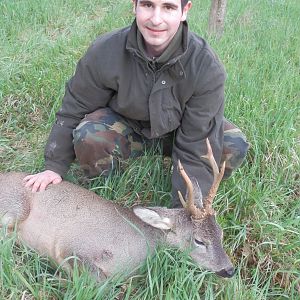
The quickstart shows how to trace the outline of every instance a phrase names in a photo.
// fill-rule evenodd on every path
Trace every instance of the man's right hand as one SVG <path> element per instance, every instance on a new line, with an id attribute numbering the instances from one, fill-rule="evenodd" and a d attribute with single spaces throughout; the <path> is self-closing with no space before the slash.
<path id="1" fill-rule="evenodd" d="M 49 184 L 58 184 L 62 181 L 62 177 L 60 175 L 53 171 L 49 170 L 45 170 L 45 171 L 35 174 L 26 176 L 23 180 L 23 183 L 25 187 L 31 188 L 32 192 L 43 191 L 44 191 Z"/>

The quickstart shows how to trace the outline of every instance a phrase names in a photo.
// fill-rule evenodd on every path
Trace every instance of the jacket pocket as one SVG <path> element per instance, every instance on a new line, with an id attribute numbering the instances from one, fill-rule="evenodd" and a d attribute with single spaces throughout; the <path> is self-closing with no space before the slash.
<path id="1" fill-rule="evenodd" d="M 172 89 L 166 89 L 163 94 L 162 103 L 162 110 L 166 117 L 165 121 L 169 131 L 172 131 L 179 127 L 180 125 L 183 112 L 179 101 L 175 95 Z"/>

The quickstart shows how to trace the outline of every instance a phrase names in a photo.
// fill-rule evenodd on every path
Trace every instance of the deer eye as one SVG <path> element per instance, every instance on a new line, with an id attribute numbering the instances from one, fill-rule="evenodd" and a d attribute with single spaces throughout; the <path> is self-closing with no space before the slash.
<path id="1" fill-rule="evenodd" d="M 194 241 L 197 247 L 198 246 L 204 246 L 205 247 L 206 246 L 205 243 L 202 242 L 202 241 L 195 239 L 194 240 Z"/>

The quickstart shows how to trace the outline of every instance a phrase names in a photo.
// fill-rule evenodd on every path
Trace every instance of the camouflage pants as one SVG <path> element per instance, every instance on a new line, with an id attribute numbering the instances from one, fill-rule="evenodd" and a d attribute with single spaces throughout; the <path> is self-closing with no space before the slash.
<path id="1" fill-rule="evenodd" d="M 81 167 L 85 172 L 87 176 L 92 177 L 100 175 L 108 175 L 115 167 L 120 159 L 123 160 L 144 155 L 146 150 L 158 147 L 163 155 L 171 156 L 174 134 L 173 132 L 165 137 L 156 139 L 148 139 L 134 131 L 127 120 L 109 108 L 103 108 L 85 116 L 85 117 L 73 132 L 73 140 L 76 157 Z M 231 123 L 225 120 L 224 124 L 224 142 L 222 159 L 227 158 L 225 173 L 225 178 L 230 176 L 232 172 L 240 166 L 246 155 L 249 145 L 244 134 L 235 126 Z"/>

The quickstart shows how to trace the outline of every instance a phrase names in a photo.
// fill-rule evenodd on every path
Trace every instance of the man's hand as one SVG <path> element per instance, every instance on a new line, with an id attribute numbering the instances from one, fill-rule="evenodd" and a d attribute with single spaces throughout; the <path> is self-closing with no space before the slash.
<path id="1" fill-rule="evenodd" d="M 49 184 L 57 184 L 61 182 L 62 181 L 62 177 L 60 175 L 53 171 L 49 170 L 45 170 L 45 171 L 35 174 L 26 176 L 23 180 L 24 186 L 30 188 L 31 188 L 32 192 L 43 191 L 44 191 Z"/>

